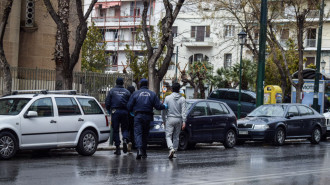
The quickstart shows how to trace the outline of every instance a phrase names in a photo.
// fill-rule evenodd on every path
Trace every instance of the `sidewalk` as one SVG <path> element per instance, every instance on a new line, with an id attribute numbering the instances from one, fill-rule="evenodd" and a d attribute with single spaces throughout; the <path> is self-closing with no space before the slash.
<path id="1" fill-rule="evenodd" d="M 109 143 L 109 139 L 107 142 L 99 144 L 97 150 L 114 150 L 116 147 L 113 145 L 110 146 Z"/>

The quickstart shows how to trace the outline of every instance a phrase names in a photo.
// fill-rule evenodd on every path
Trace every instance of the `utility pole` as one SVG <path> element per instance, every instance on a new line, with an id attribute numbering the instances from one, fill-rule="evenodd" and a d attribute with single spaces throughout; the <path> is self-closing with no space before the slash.
<path id="1" fill-rule="evenodd" d="M 261 9 L 260 28 L 259 49 L 258 69 L 257 84 L 257 100 L 256 105 L 258 106 L 263 105 L 264 92 L 263 85 L 264 87 L 265 59 L 266 40 L 267 22 L 267 0 L 262 0 L 261 5 Z"/>
<path id="2" fill-rule="evenodd" d="M 316 111 L 321 112 L 320 107 L 318 104 L 319 83 L 320 67 L 321 50 L 322 38 L 323 21 L 324 5 L 324 0 L 322 0 L 322 2 L 320 10 L 319 25 L 318 35 L 317 46 L 316 63 L 316 68 L 314 84 L 314 91 L 313 102 L 313 106 L 312 106 Z"/>

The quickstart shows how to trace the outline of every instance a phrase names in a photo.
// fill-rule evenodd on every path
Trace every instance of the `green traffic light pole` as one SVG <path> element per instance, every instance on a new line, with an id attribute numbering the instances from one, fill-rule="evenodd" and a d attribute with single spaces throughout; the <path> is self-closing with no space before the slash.
<path id="1" fill-rule="evenodd" d="M 242 73 L 242 55 L 243 47 L 245 43 L 247 34 L 242 30 L 238 35 L 239 43 L 241 47 L 240 56 L 240 60 L 239 77 L 239 97 L 238 101 L 237 118 L 240 119 L 241 111 L 241 89 Z"/>
<path id="2" fill-rule="evenodd" d="M 264 85 L 265 62 L 265 56 L 266 40 L 267 20 L 267 0 L 262 0 L 261 5 L 261 9 L 260 28 L 259 49 L 258 69 L 257 84 L 257 100 L 256 105 L 257 107 L 261 105 L 263 105 L 264 91 L 263 87 Z"/>
<path id="3" fill-rule="evenodd" d="M 241 109 L 241 89 L 242 73 L 242 56 L 243 44 L 241 44 L 240 60 L 239 76 L 239 95 L 238 108 L 237 115 L 237 119 L 240 119 Z"/>
<path id="4" fill-rule="evenodd" d="M 313 106 L 312 106 L 316 111 L 321 112 L 320 108 L 318 104 L 319 83 L 320 67 L 321 50 L 322 38 L 322 36 L 323 21 L 324 5 L 324 0 L 322 0 L 321 9 L 320 8 L 319 26 L 318 35 L 317 46 L 316 63 L 316 70 L 314 84 L 314 91 L 313 102 Z"/>

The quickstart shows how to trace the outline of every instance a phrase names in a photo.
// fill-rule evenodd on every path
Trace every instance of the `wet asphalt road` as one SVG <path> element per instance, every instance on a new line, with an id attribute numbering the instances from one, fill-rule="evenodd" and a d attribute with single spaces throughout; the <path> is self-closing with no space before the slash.
<path id="1" fill-rule="evenodd" d="M 281 147 L 277 147 L 258 143 L 248 143 L 242 146 L 238 146 L 232 149 L 226 149 L 221 145 L 197 145 L 196 149 L 180 152 L 178 154 L 178 158 L 171 160 L 167 158 L 168 150 L 157 147 L 152 147 L 148 152 L 148 158 L 137 161 L 134 154 L 127 154 L 119 156 L 114 156 L 112 151 L 98 151 L 93 157 L 83 157 L 72 151 L 53 151 L 48 154 L 38 154 L 30 152 L 19 153 L 14 159 L 7 161 L 0 161 L 0 184 L 5 185 L 9 184 L 40 185 L 91 184 L 95 185 L 102 184 L 209 184 L 255 184 L 259 185 L 286 184 L 330 184 L 330 140 L 314 146 L 307 141 L 297 141 L 288 143 Z"/>

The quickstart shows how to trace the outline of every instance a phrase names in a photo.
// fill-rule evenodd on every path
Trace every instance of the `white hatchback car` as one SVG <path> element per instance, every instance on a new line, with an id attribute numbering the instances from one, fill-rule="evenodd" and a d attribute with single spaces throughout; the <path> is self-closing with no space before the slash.
<path id="1" fill-rule="evenodd" d="M 106 142 L 110 135 L 110 130 L 107 116 L 101 106 L 95 98 L 90 96 L 75 95 L 75 91 L 70 91 L 70 94 L 58 94 L 58 92 L 64 93 L 61 91 L 40 91 L 34 94 L 18 94 L 17 91 L 11 95 L 0 98 L 0 159 L 8 159 L 14 156 L 17 150 L 34 149 L 69 148 L 75 148 L 79 154 L 87 156 L 94 154 L 99 143 Z"/>

